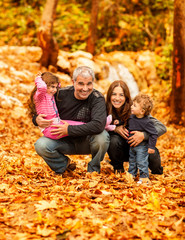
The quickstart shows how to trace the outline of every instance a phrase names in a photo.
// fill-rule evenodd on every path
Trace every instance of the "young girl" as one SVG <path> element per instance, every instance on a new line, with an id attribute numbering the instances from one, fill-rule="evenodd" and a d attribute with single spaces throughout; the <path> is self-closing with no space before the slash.
<path id="1" fill-rule="evenodd" d="M 54 96 L 58 91 L 60 85 L 58 77 L 53 74 L 49 72 L 45 72 L 40 75 L 41 74 L 38 74 L 35 80 L 35 85 L 36 85 L 31 94 L 31 102 L 30 107 L 33 114 L 45 114 L 46 116 L 45 118 L 49 120 L 53 120 L 52 124 L 64 124 L 61 120 L 59 116 L 58 110 L 56 104 Z M 50 131 L 56 127 L 53 127 L 49 126 L 49 127 L 42 129 L 41 130 L 46 137 L 53 139 L 58 139 L 66 136 L 68 135 L 64 135 L 59 137 L 59 135 L 52 135 Z M 81 122 L 69 120 L 64 120 L 70 125 L 77 125 L 86 124 L 83 122 Z M 111 116 L 108 116 L 107 121 L 106 127 L 112 128 L 112 127 L 108 125 L 110 124 L 112 120 Z"/>
<path id="2" fill-rule="evenodd" d="M 60 85 L 58 77 L 53 74 L 49 72 L 45 72 L 40 75 L 38 74 L 35 80 L 35 85 L 36 85 L 31 94 L 31 104 L 32 112 L 38 115 L 43 114 L 47 115 L 45 118 L 49 120 L 51 119 L 53 120 L 53 124 L 63 124 L 63 123 L 60 118 L 59 115 L 54 96 L 56 92 L 58 92 Z M 60 135 L 53 135 L 51 134 L 51 130 L 55 128 L 50 126 L 41 130 L 46 137 L 53 139 L 58 139 Z M 65 120 L 68 124 L 73 125 L 78 125 L 85 124 L 82 122 L 68 120 Z M 67 136 L 65 135 L 61 136 L 59 138 Z"/>

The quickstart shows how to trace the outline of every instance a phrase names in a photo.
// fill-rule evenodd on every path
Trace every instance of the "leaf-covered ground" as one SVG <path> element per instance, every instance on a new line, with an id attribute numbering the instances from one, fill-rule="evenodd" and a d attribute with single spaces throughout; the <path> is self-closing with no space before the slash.
<path id="1" fill-rule="evenodd" d="M 168 90 L 165 84 L 147 89 L 154 97 L 156 104 L 153 115 L 167 125 L 168 132 L 159 139 L 157 145 L 161 153 L 162 163 L 164 170 L 164 175 L 150 175 L 151 184 L 147 186 L 139 186 L 128 177 L 126 173 L 120 174 L 114 174 L 109 163 L 109 159 L 107 155 L 101 165 L 102 169 L 100 174 L 88 174 L 86 170 L 90 156 L 71 156 L 71 159 L 77 163 L 77 169 L 72 173 L 67 173 L 63 176 L 57 176 L 49 169 L 45 163 L 35 152 L 34 143 L 41 135 L 39 131 L 32 123 L 26 114 L 26 103 L 33 84 L 33 76 L 39 71 L 39 65 L 34 62 L 37 57 L 30 52 L 26 54 L 19 52 L 1 51 L 0 84 L 0 97 L 1 101 L 0 114 L 0 220 L 0 240 L 25 240 L 29 239 L 60 240 L 64 239 L 75 240 L 89 239 L 96 240 L 109 239 L 113 240 L 136 239 L 185 239 L 185 155 L 184 151 L 185 147 L 185 127 L 167 124 L 169 117 L 169 108 L 167 104 Z M 128 163 L 124 167 L 128 170 Z M 10 97 L 16 98 L 19 102 Z M 3 99 L 3 95 L 8 97 Z"/>

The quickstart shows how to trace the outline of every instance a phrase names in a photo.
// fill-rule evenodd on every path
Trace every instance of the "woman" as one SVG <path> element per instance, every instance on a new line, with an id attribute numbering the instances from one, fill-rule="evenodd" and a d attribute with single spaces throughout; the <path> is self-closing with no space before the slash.
<path id="1" fill-rule="evenodd" d="M 117 80 L 112 83 L 108 89 L 106 102 L 107 106 L 107 113 L 112 115 L 113 122 L 116 126 L 115 130 L 109 132 L 110 136 L 110 143 L 108 151 L 109 156 L 111 161 L 111 164 L 114 168 L 114 172 L 124 172 L 124 168 L 123 163 L 129 161 L 129 146 L 136 146 L 144 140 L 147 140 L 149 136 L 146 132 L 132 131 L 133 135 L 128 138 L 129 134 L 127 128 L 128 120 L 130 116 L 131 112 L 131 108 L 132 102 L 130 94 L 128 87 L 125 82 L 121 80 Z M 149 167 L 153 174 L 163 174 L 163 168 L 161 165 L 161 161 L 159 152 L 157 148 L 155 148 L 155 153 L 150 155 L 149 156 Z M 156 129 L 158 133 L 158 137 L 162 135 L 166 132 L 166 128 L 161 122 L 149 115 L 150 118 L 153 122 Z"/>

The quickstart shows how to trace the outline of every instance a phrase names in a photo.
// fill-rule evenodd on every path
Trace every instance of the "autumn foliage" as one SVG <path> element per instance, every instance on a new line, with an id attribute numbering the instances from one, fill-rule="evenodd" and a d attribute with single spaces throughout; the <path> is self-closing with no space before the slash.
<path id="1" fill-rule="evenodd" d="M 77 163 L 77 169 L 73 172 L 68 172 L 61 176 L 56 176 L 35 152 L 34 143 L 41 135 L 40 131 L 34 126 L 26 113 L 26 103 L 33 85 L 34 74 L 38 72 L 39 66 L 34 60 L 38 57 L 29 52 L 26 56 L 20 51 L 16 53 L 2 51 L 0 61 L 4 63 L 6 67 L 0 69 L 0 159 L 0 240 L 24 240 L 31 239 L 58 240 L 67 239 L 72 240 L 85 239 L 99 240 L 109 239 L 113 240 L 138 239 L 185 239 L 185 177 L 184 173 L 185 165 L 185 143 L 184 139 L 185 133 L 185 127 L 167 124 L 169 116 L 168 98 L 169 94 L 166 85 L 155 85 L 145 90 L 154 97 L 156 107 L 152 114 L 167 125 L 168 132 L 158 140 L 157 145 L 161 153 L 162 163 L 164 170 L 164 175 L 150 175 L 151 184 L 138 186 L 136 181 L 132 181 L 126 173 L 114 174 L 109 163 L 109 159 L 107 155 L 101 164 L 102 168 L 100 174 L 88 174 L 86 170 L 90 156 L 71 156 L 71 159 Z M 18 99 L 20 105 L 15 101 L 11 104 L 7 99 L 3 99 L 3 94 Z M 128 170 L 128 163 L 124 167 Z"/>

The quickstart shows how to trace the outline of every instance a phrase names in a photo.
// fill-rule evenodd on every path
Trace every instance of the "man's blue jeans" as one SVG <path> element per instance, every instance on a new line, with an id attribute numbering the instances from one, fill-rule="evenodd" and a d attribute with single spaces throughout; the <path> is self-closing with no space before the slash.
<path id="1" fill-rule="evenodd" d="M 105 129 L 102 133 L 95 135 L 91 135 L 83 137 L 65 137 L 58 140 L 54 140 L 43 136 L 43 137 L 39 138 L 35 144 L 35 149 L 38 155 L 42 157 L 51 169 L 57 173 L 62 173 L 66 170 L 68 162 L 68 157 L 64 155 L 73 155 L 77 154 L 81 155 L 90 154 L 92 155 L 92 160 L 88 163 L 88 167 L 87 171 L 90 172 L 96 171 L 96 172 L 100 173 L 100 163 L 103 159 L 106 152 L 109 146 L 109 135 Z"/>
<path id="2" fill-rule="evenodd" d="M 134 147 L 130 147 L 129 158 L 129 168 L 128 172 L 131 174 L 135 177 L 137 174 L 138 168 L 140 173 L 140 178 L 147 178 L 149 177 L 148 164 L 148 146 L 147 144 L 145 145 L 141 145 Z"/>

